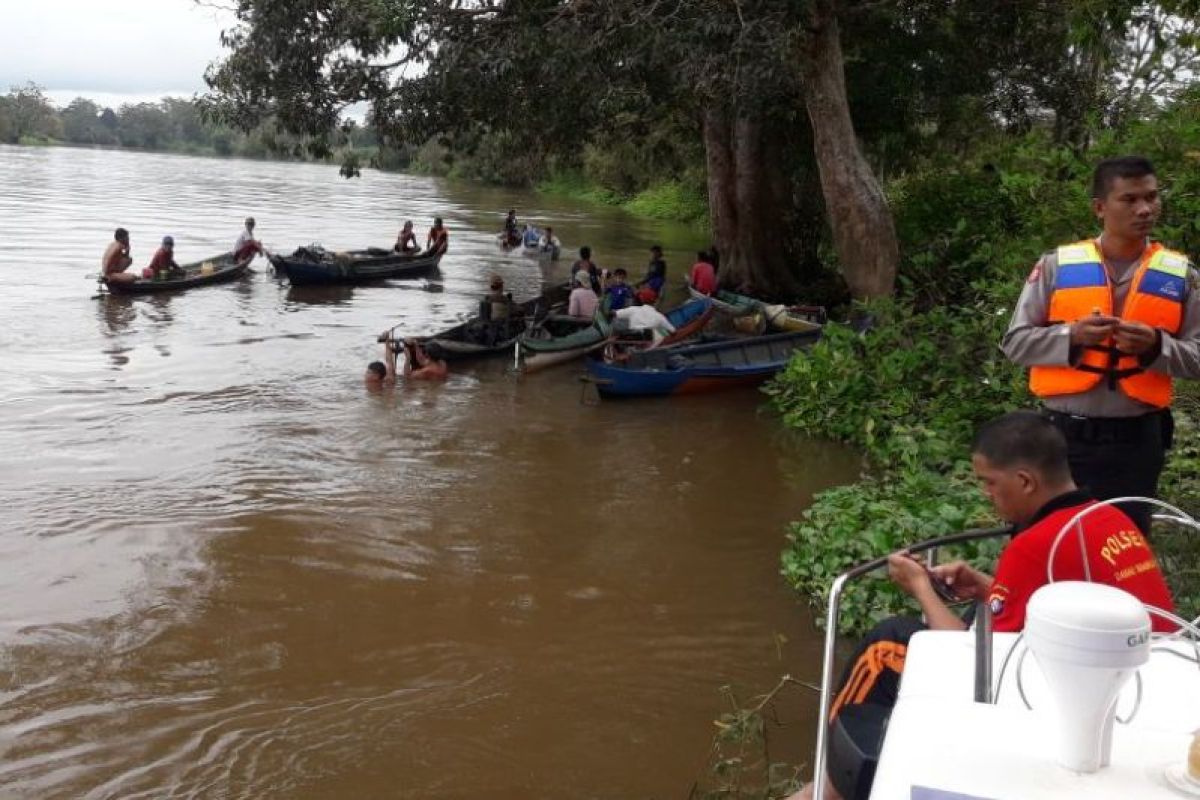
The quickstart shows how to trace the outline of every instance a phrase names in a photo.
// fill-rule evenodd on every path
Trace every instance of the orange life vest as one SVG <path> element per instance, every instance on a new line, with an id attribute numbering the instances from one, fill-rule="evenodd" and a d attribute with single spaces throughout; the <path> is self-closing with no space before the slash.
<path id="1" fill-rule="evenodd" d="M 1073 366 L 1035 366 L 1030 371 L 1030 389 L 1038 397 L 1082 393 L 1094 387 L 1105 377 L 1111 389 L 1120 388 L 1129 397 L 1159 408 L 1169 407 L 1172 397 L 1172 381 L 1169 375 L 1143 369 L 1137 356 L 1120 353 L 1111 339 L 1101 345 L 1084 347 L 1078 363 Z M 1182 324 L 1188 264 L 1185 256 L 1153 242 L 1146 250 L 1138 266 L 1120 316 L 1123 321 L 1136 321 L 1177 336 Z M 1099 249 L 1094 241 L 1087 240 L 1057 248 L 1058 267 L 1047 319 L 1052 323 L 1071 323 L 1096 311 L 1103 315 L 1114 316 L 1113 292 Z"/>

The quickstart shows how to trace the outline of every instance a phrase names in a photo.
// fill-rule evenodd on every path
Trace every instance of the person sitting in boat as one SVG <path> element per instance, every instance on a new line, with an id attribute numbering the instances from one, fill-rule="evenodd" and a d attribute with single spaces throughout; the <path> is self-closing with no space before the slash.
<path id="1" fill-rule="evenodd" d="M 173 254 L 174 241 L 172 236 L 163 236 L 160 248 L 156 251 L 149 265 L 143 272 L 143 276 L 149 279 L 164 279 L 176 275 L 180 275 L 184 272 L 175 261 Z"/>
<path id="2" fill-rule="evenodd" d="M 254 217 L 247 217 L 244 222 L 244 229 L 237 238 L 233 251 L 234 262 L 240 262 L 253 256 L 264 252 L 261 242 L 254 238 L 253 233 L 256 223 Z"/>
<path id="3" fill-rule="evenodd" d="M 504 244 L 509 247 L 515 246 L 522 242 L 522 235 L 518 228 L 518 224 L 515 209 L 509 209 L 504 222 L 503 232 Z"/>
<path id="4" fill-rule="evenodd" d="M 445 380 L 448 375 L 448 368 L 445 361 L 430 357 L 415 339 L 405 338 L 402 342 L 402 346 L 405 357 L 403 374 L 406 379 L 419 380 Z"/>
<path id="5" fill-rule="evenodd" d="M 642 304 L 651 305 L 656 303 L 665 283 L 667 266 L 663 256 L 663 251 L 660 245 L 655 244 L 650 247 L 651 257 L 646 275 L 636 286 L 635 298 Z"/>
<path id="6" fill-rule="evenodd" d="M 1080 511 L 1096 503 L 1072 482 L 1064 436 L 1050 421 L 1035 412 L 1021 411 L 1003 415 L 980 428 L 972 448 L 972 465 L 985 494 L 1000 517 L 1013 524 L 1016 532 L 999 557 L 994 578 L 959 560 L 930 569 L 906 552 L 893 553 L 888 560 L 889 577 L 919 604 L 927 622 L 897 616 L 881 622 L 865 637 L 846 669 L 831 706 L 830 722 L 848 705 L 875 704 L 890 707 L 895 704 L 909 639 L 920 630 L 964 630 L 967 624 L 942 601 L 939 592 L 956 599 L 987 601 L 996 633 L 1023 631 L 1027 603 L 1034 592 L 1046 583 L 1050 550 L 1061 529 Z M 1118 507 L 1108 506 L 1084 517 L 1080 523 L 1091 580 L 1125 590 L 1145 604 L 1173 612 L 1173 600 L 1150 546 L 1131 519 Z M 1056 580 L 1087 580 L 1079 542 L 1074 533 L 1056 551 L 1053 569 Z M 1155 631 L 1172 631 L 1171 624 L 1156 616 L 1151 621 Z M 811 784 L 792 798 L 811 797 Z M 839 797 L 831 784 L 826 784 L 825 797 Z"/>
<path id="7" fill-rule="evenodd" d="M 403 224 L 402 228 L 398 235 L 394 248 L 395 252 L 403 253 L 407 254 L 416 252 L 420 249 L 415 235 L 412 220 L 406 220 Z"/>
<path id="8" fill-rule="evenodd" d="M 613 327 L 616 332 L 650 331 L 653 342 L 657 343 L 667 336 L 675 332 L 676 328 L 668 318 L 651 305 L 634 305 L 615 312 L 613 316 Z"/>
<path id="9" fill-rule="evenodd" d="M 444 225 L 441 217 L 436 217 L 427 237 L 426 250 L 432 254 L 444 254 L 448 248 L 448 230 Z"/>
<path id="10" fill-rule="evenodd" d="M 568 316 L 592 319 L 599 305 L 599 300 L 596 293 L 592 287 L 591 276 L 586 269 L 581 269 L 574 274 L 575 286 L 570 293 L 568 301 Z"/>
<path id="11" fill-rule="evenodd" d="M 608 311 L 613 312 L 632 306 L 633 301 L 633 291 L 627 284 L 627 270 L 618 267 L 612 274 L 609 284 L 604 293 L 608 303 Z"/>
<path id="12" fill-rule="evenodd" d="M 711 257 L 707 252 L 701 251 L 697 255 L 697 261 L 691 269 L 689 284 L 696 291 L 707 296 L 713 296 L 717 289 L 717 284 L 715 268 L 710 261 Z"/>
<path id="13" fill-rule="evenodd" d="M 582 246 L 579 251 L 579 259 L 571 266 L 571 278 L 573 283 L 576 274 L 581 270 L 586 270 L 590 277 L 592 287 L 594 292 L 600 293 L 602 287 L 601 282 L 601 271 L 591 258 L 591 250 L 589 246 Z"/>
<path id="14" fill-rule="evenodd" d="M 489 286 L 490 290 L 484 301 L 485 314 L 487 319 L 496 320 L 503 320 L 512 315 L 512 297 L 504 291 L 504 283 L 502 277 L 498 275 L 492 275 Z"/>
<path id="15" fill-rule="evenodd" d="M 121 226 L 114 231 L 114 239 L 107 247 L 102 257 L 102 276 L 105 281 L 112 282 L 132 282 L 137 280 L 137 274 L 125 272 L 132 264 L 132 259 L 130 253 L 130 245 L 129 232 Z"/>
<path id="16" fill-rule="evenodd" d="M 535 226 L 526 224 L 524 228 L 522 239 L 524 246 L 528 248 L 536 248 L 541 237 L 541 231 Z"/>
<path id="17" fill-rule="evenodd" d="M 553 228 L 548 225 L 543 234 L 538 241 L 538 248 L 544 252 L 558 252 L 561 246 L 561 244 L 557 237 L 553 235 Z"/>

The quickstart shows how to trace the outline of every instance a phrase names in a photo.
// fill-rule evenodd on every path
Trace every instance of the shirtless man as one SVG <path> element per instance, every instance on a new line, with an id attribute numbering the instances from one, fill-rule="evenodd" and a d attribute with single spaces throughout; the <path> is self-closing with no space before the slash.
<path id="1" fill-rule="evenodd" d="M 375 361 L 368 364 L 364 378 L 365 387 L 371 391 L 378 391 L 394 386 L 396 373 L 396 356 L 390 337 L 390 332 L 381 335 L 380 340 L 384 345 L 384 361 Z"/>
<path id="2" fill-rule="evenodd" d="M 403 374 L 407 379 L 430 380 L 445 380 L 448 374 L 448 368 L 445 361 L 431 358 L 415 339 L 404 339 L 402 342 L 405 354 L 405 361 Z"/>
<path id="3" fill-rule="evenodd" d="M 129 232 L 125 229 L 120 227 L 115 230 L 114 241 L 109 244 L 102 257 L 102 272 L 103 280 L 110 282 L 132 282 L 138 279 L 136 274 L 125 272 L 132 264 L 130 249 Z"/>
<path id="4" fill-rule="evenodd" d="M 441 217 L 436 217 L 427 237 L 426 251 L 430 253 L 443 254 L 448 250 L 448 230 L 444 225 Z"/>
<path id="5" fill-rule="evenodd" d="M 420 249 L 415 235 L 412 220 L 406 220 L 397 238 L 393 251 L 406 254 L 415 253 Z"/>
<path id="6" fill-rule="evenodd" d="M 447 378 L 448 370 L 446 362 L 430 358 L 414 339 L 404 339 L 399 343 L 405 354 L 403 374 L 406 379 L 425 380 L 441 380 Z M 377 391 L 394 386 L 397 374 L 396 367 L 397 343 L 391 338 L 391 332 L 386 332 L 378 338 L 384 345 L 384 361 L 370 362 L 363 379 L 368 390 Z"/>

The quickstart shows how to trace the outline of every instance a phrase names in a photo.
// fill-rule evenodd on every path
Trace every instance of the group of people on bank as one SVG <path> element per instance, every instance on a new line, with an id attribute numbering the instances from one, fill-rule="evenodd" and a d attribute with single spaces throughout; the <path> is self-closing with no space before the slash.
<path id="1" fill-rule="evenodd" d="M 1158 483 L 1175 426 L 1170 411 L 1174 378 L 1200 379 L 1200 277 L 1185 255 L 1150 239 L 1161 210 L 1160 188 L 1152 163 L 1140 156 L 1103 160 L 1092 175 L 1092 209 L 1101 226 L 1101 235 L 1060 246 L 1042 256 L 1031 270 L 1000 346 L 1009 359 L 1029 369 L 1029 389 L 1045 405 L 1042 412 L 1014 412 L 982 426 L 972 448 L 972 465 L 984 491 L 999 516 L 1013 524 L 1013 538 L 1000 555 L 994 576 L 959 561 L 929 569 L 903 551 L 889 556 L 888 575 L 922 609 L 923 619 L 891 618 L 879 623 L 862 641 L 843 674 L 831 710 L 830 725 L 853 706 L 892 706 L 896 702 L 909 639 L 921 629 L 961 630 L 967 625 L 942 598 L 980 601 L 988 605 L 994 631 L 1022 631 L 1027 601 L 1053 571 L 1056 580 L 1092 580 L 1121 588 L 1149 606 L 1171 613 L 1174 603 L 1152 548 L 1152 507 L 1144 502 L 1109 505 L 1081 518 L 1082 543 L 1073 537 L 1052 555 L 1051 546 L 1065 524 L 1100 500 L 1157 496 Z M 1173 631 L 1173 624 L 1157 616 L 1152 620 L 1155 631 Z M 826 781 L 825 797 L 840 798 L 835 786 Z M 811 783 L 794 797 L 811 797 Z"/>
<path id="2" fill-rule="evenodd" d="M 101 278 L 107 282 L 131 283 L 140 279 L 151 280 L 161 280 L 183 276 L 183 270 L 174 259 L 174 238 L 169 235 L 162 237 L 160 246 L 153 255 L 148 265 L 139 273 L 128 271 L 132 264 L 130 233 L 125 227 L 115 229 L 113 241 L 109 243 L 102 257 L 101 268 Z M 244 222 L 244 228 L 238 236 L 232 249 L 234 261 L 239 262 L 265 252 L 260 241 L 254 238 L 255 218 L 247 217 Z"/>

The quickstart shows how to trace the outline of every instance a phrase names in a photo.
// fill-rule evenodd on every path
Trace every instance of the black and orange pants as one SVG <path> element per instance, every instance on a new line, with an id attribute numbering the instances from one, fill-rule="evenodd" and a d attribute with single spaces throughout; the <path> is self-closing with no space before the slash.
<path id="1" fill-rule="evenodd" d="M 896 703 L 900 678 L 904 665 L 909 641 L 914 634 L 927 629 L 927 625 L 916 618 L 895 616 L 878 623 L 862 640 L 842 676 L 830 709 L 829 723 L 833 722 L 840 710 L 846 706 L 867 703 L 890 707 Z"/>

